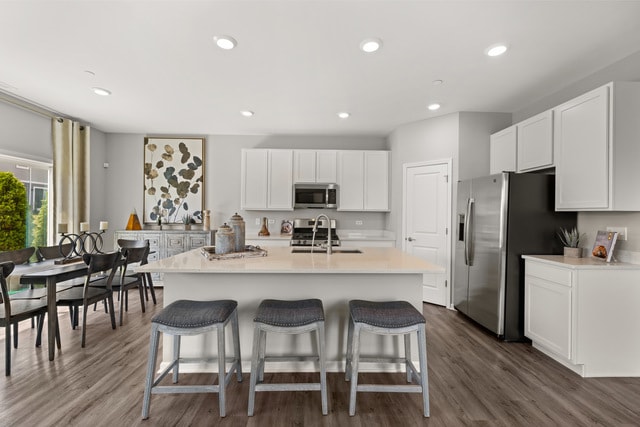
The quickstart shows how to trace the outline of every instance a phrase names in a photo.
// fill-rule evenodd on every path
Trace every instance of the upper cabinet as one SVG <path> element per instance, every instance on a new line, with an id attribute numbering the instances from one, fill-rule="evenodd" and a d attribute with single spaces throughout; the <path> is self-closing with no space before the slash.
<path id="1" fill-rule="evenodd" d="M 490 136 L 490 174 L 505 172 L 527 172 L 552 167 L 553 163 L 553 111 L 549 110 L 545 112 L 513 125 Z"/>
<path id="2" fill-rule="evenodd" d="M 295 183 L 337 183 L 337 150 L 294 150 L 294 162 L 293 164 L 294 170 L 293 174 Z"/>
<path id="3" fill-rule="evenodd" d="M 345 211 L 389 211 L 389 151 L 347 151 L 339 150 L 337 159 L 338 169 L 337 180 L 339 187 L 339 197 L 338 210 Z"/>
<path id="4" fill-rule="evenodd" d="M 293 151 L 276 149 L 252 149 L 250 150 L 242 150 L 241 167 L 241 209 L 248 210 L 293 210 L 293 178 L 292 174 L 293 166 Z"/>
<path id="5" fill-rule="evenodd" d="M 514 125 L 490 135 L 490 174 L 495 174 L 503 172 L 516 172 L 517 137 L 516 126 Z"/>
<path id="6" fill-rule="evenodd" d="M 549 110 L 516 124 L 517 130 L 517 172 L 525 172 L 552 167 L 554 165 L 553 160 L 553 111 Z"/>
<path id="7" fill-rule="evenodd" d="M 640 211 L 640 193 L 637 189 L 637 184 L 640 180 L 640 169 L 637 164 L 637 160 L 640 156 L 640 145 L 638 138 L 640 131 L 640 83 L 632 82 L 614 82 L 596 89 L 554 108 L 554 136 L 556 175 L 556 210 L 581 211 Z"/>

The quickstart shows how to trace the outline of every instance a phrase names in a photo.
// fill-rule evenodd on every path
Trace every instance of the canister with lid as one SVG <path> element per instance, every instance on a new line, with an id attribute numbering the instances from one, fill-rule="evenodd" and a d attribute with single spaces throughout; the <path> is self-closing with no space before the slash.
<path id="1" fill-rule="evenodd" d="M 215 237 L 215 254 L 225 254 L 230 253 L 235 251 L 235 234 L 232 228 L 225 223 L 218 228 Z"/>
<path id="2" fill-rule="evenodd" d="M 245 222 L 242 217 L 236 212 L 230 219 L 229 223 L 233 230 L 235 234 L 235 252 L 243 252 L 245 249 Z"/>

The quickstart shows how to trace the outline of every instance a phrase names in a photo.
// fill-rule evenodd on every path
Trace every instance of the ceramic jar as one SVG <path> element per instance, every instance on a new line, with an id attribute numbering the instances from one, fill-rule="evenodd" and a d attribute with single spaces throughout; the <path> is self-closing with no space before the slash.
<path id="1" fill-rule="evenodd" d="M 235 234 L 232 228 L 225 223 L 218 228 L 215 237 L 215 254 L 225 254 L 230 253 L 235 251 Z"/>
<path id="2" fill-rule="evenodd" d="M 230 219 L 229 224 L 232 228 L 235 234 L 235 252 L 243 252 L 245 249 L 245 222 L 242 217 L 236 212 Z"/>

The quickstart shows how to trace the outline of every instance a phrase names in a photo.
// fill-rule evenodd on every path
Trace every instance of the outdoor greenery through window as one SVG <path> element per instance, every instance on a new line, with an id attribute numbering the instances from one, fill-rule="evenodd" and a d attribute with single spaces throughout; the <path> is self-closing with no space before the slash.
<path id="1" fill-rule="evenodd" d="M 49 217 L 48 213 L 49 203 L 51 168 L 50 164 L 8 156 L 0 155 L 0 251 L 14 250 L 32 246 L 47 246 L 49 233 Z"/>

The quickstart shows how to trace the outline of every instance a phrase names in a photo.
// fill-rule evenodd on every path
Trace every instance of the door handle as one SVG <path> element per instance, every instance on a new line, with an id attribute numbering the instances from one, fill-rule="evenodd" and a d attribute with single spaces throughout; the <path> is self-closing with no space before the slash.
<path id="1" fill-rule="evenodd" d="M 411 237 L 407 237 L 406 240 L 410 242 L 415 241 L 413 240 L 416 240 Z"/>

